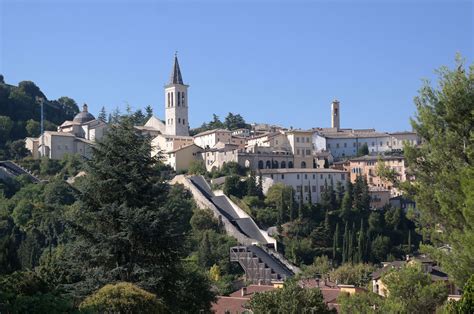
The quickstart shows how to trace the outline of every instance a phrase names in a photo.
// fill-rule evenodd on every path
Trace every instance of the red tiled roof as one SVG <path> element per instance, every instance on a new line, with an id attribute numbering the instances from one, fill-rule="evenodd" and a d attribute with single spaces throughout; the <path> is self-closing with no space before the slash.
<path id="1" fill-rule="evenodd" d="M 252 295 L 258 292 L 263 292 L 270 291 L 276 289 L 274 286 L 270 285 L 249 285 L 247 288 L 247 289 L 246 293 L 244 297 L 250 298 Z M 231 297 L 242 297 L 242 289 L 240 289 L 230 294 Z"/>
<path id="2" fill-rule="evenodd" d="M 236 313 L 241 313 L 245 311 L 244 305 L 247 303 L 250 298 L 234 297 L 219 296 L 216 303 L 213 303 L 211 311 L 214 313 L 219 314 L 223 314 L 227 312 L 229 312 L 233 314 Z"/>

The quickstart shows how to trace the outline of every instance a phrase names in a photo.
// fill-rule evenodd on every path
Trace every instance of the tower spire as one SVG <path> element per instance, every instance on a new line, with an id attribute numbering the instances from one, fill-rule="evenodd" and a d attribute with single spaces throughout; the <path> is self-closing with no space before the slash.
<path id="1" fill-rule="evenodd" d="M 184 85 L 180 69 L 177 56 L 177 50 L 175 53 L 174 59 L 174 63 L 170 78 L 169 84 L 179 84 Z"/>

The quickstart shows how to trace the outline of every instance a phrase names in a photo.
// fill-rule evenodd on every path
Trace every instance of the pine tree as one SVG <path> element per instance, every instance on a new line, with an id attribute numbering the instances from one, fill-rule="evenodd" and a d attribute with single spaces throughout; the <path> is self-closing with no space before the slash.
<path id="1" fill-rule="evenodd" d="M 104 106 L 103 105 L 99 113 L 98 118 L 100 120 L 104 122 L 106 122 L 107 115 L 106 114 L 106 110 Z"/>
<path id="2" fill-rule="evenodd" d="M 312 196 L 311 185 L 309 181 L 308 182 L 308 203 L 310 208 L 312 208 Z"/>
<path id="3" fill-rule="evenodd" d="M 146 118 L 147 120 L 151 118 L 153 115 L 153 110 L 151 106 L 149 105 L 147 105 L 145 109 L 146 114 Z"/>
<path id="4" fill-rule="evenodd" d="M 255 173 L 252 171 L 251 171 L 249 176 L 246 181 L 247 189 L 247 190 L 246 194 L 249 196 L 259 196 L 259 191 L 256 180 Z"/>

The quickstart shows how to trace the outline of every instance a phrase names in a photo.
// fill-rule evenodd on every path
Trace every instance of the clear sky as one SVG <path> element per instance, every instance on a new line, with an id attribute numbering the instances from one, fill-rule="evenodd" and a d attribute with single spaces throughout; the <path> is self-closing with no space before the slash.
<path id="1" fill-rule="evenodd" d="M 302 128 L 330 125 L 330 103 L 335 97 L 341 101 L 341 127 L 370 128 L 389 131 L 410 129 L 409 118 L 415 111 L 413 99 L 422 83 L 421 78 L 435 79 L 434 69 L 442 65 L 453 66 L 456 52 L 460 52 L 470 65 L 473 61 L 474 21 L 473 1 L 427 1 L 423 0 L 379 1 L 110 1 L 42 1 L 0 0 L 0 72 L 8 83 L 15 84 L 23 80 L 33 80 L 51 100 L 67 95 L 81 104 L 85 101 L 94 115 L 104 106 L 110 113 L 115 107 L 125 108 L 127 103 L 136 108 L 152 105 L 156 114 L 162 119 L 164 114 L 163 86 L 167 81 L 171 70 L 173 55 L 177 49 L 184 81 L 189 85 L 190 124 L 192 128 L 211 118 L 214 112 L 223 118 L 228 112 L 241 113 L 248 122 L 265 122 Z"/>

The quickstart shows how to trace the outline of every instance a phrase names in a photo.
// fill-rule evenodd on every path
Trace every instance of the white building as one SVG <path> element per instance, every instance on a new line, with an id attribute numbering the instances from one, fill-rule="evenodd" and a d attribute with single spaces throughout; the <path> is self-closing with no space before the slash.
<path id="1" fill-rule="evenodd" d="M 301 190 L 303 191 L 303 196 L 304 202 L 309 202 L 309 193 L 311 193 L 311 199 L 313 203 L 317 203 L 321 201 L 321 194 L 324 190 L 326 184 L 335 188 L 339 181 L 344 187 L 349 177 L 348 172 L 340 170 L 319 168 L 316 169 L 310 168 L 303 169 L 299 168 L 287 168 L 285 169 L 264 169 L 259 171 L 258 175 L 262 175 L 263 189 L 264 194 L 266 194 L 271 186 L 276 183 L 282 183 L 292 187 L 295 191 L 295 200 L 299 201 Z"/>
<path id="2" fill-rule="evenodd" d="M 58 131 L 45 131 L 42 136 L 35 138 L 29 137 L 25 139 L 25 145 L 35 159 L 43 156 L 53 159 L 60 159 L 67 154 L 78 154 L 89 159 L 91 155 L 91 147 L 95 141 L 103 137 L 106 131 L 107 124 L 100 119 L 96 119 L 92 114 L 88 112 L 88 106 L 84 104 L 82 112 L 78 113 L 72 121 L 66 121 L 58 127 Z"/>

